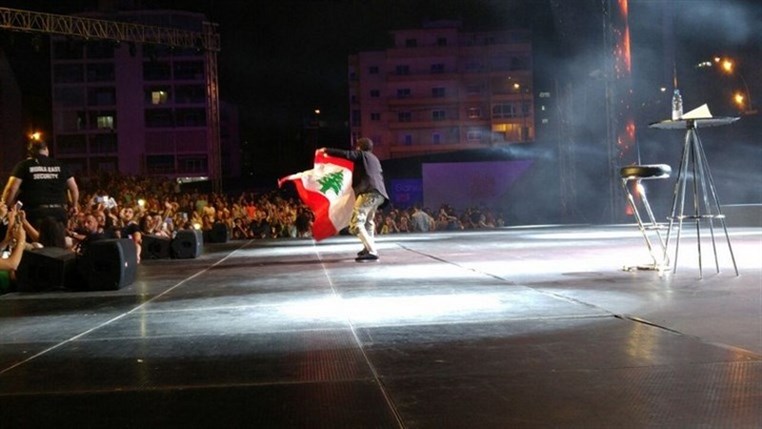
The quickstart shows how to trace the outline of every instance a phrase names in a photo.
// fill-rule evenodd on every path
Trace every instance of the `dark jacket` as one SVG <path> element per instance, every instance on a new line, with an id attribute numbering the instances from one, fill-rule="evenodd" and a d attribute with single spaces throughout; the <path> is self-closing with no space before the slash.
<path id="1" fill-rule="evenodd" d="M 349 151 L 345 150 L 327 148 L 326 153 L 331 156 L 341 157 L 350 160 L 354 163 L 353 182 L 352 184 L 355 195 L 376 191 L 380 194 L 388 201 L 389 197 L 385 187 L 382 168 L 379 160 L 372 152 L 356 150 Z"/>

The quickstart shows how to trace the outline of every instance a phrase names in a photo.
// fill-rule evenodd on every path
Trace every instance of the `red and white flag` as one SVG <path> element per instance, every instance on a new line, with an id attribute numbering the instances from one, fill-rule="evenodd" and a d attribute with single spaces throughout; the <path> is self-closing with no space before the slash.
<path id="1" fill-rule="evenodd" d="M 346 159 L 331 156 L 316 151 L 313 169 L 290 175 L 277 180 L 279 187 L 286 181 L 293 181 L 301 199 L 312 211 L 315 217 L 312 227 L 313 238 L 317 241 L 333 236 L 349 225 L 355 198 L 352 185 L 353 162 Z"/>

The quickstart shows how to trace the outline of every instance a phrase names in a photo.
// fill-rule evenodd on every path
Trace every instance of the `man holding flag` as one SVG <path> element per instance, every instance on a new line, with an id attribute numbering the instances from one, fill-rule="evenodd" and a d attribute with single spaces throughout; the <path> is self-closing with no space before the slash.
<path id="1" fill-rule="evenodd" d="M 279 188 L 285 181 L 293 181 L 302 200 L 313 212 L 315 220 L 312 226 L 313 238 L 318 241 L 336 234 L 345 227 L 349 225 L 349 231 L 360 239 L 364 247 L 355 260 L 361 262 L 378 260 L 378 254 L 374 239 L 375 231 L 375 212 L 388 198 L 384 183 L 380 160 L 372 153 L 373 143 L 369 138 L 361 138 L 356 143 L 356 149 L 351 151 L 322 148 L 316 151 L 313 169 L 287 176 L 278 180 Z"/>
<path id="2" fill-rule="evenodd" d="M 375 216 L 377 209 L 389 199 L 385 186 L 380 161 L 372 152 L 373 148 L 373 143 L 371 139 L 364 137 L 357 140 L 354 150 L 349 151 L 337 149 L 325 148 L 318 149 L 318 153 L 324 153 L 330 156 L 344 158 L 351 161 L 354 165 L 352 177 L 352 186 L 355 196 L 355 200 L 349 224 L 349 232 L 358 237 L 364 247 L 358 254 L 356 261 L 361 262 L 378 260 L 378 252 L 374 241 L 375 229 Z"/>

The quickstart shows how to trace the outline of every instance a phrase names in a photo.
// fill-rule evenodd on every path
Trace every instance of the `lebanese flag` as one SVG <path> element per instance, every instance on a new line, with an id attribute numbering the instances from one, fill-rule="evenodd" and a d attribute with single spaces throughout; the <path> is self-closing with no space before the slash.
<path id="1" fill-rule="evenodd" d="M 312 227 L 312 235 L 315 240 L 319 241 L 337 234 L 341 230 L 349 225 L 355 199 L 352 183 L 353 162 L 343 158 L 333 157 L 321 152 L 316 152 L 313 169 L 290 175 L 277 180 L 279 188 L 286 181 L 293 181 L 301 199 L 312 211 L 315 217 Z"/>

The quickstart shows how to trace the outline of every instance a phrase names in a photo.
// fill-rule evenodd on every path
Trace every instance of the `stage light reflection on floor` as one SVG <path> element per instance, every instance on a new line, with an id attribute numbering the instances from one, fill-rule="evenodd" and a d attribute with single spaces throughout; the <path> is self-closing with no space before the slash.
<path id="1" fill-rule="evenodd" d="M 465 317 L 500 313 L 510 309 L 511 304 L 504 302 L 498 294 L 438 294 L 377 297 L 367 296 L 344 298 L 337 296 L 314 300 L 294 301 L 282 304 L 278 309 L 285 317 L 308 318 L 331 318 L 341 314 L 351 321 L 366 324 L 386 324 L 406 321 L 411 322 L 432 322 L 444 319 L 463 321 Z"/>

